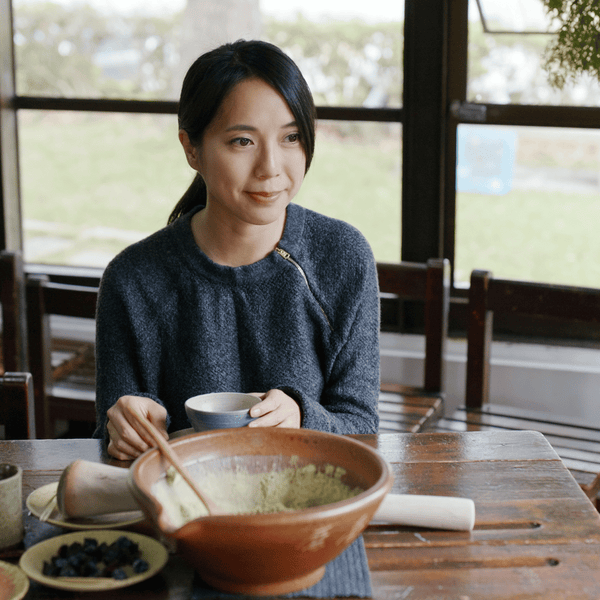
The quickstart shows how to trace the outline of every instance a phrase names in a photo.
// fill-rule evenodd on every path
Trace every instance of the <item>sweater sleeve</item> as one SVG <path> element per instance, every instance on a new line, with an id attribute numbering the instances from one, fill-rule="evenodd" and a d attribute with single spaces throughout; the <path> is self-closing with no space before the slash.
<path id="1" fill-rule="evenodd" d="M 370 253 L 359 287 L 354 317 L 345 328 L 346 334 L 339 344 L 339 349 L 331 364 L 319 402 L 311 401 L 306 398 L 297 398 L 302 412 L 302 427 L 342 434 L 377 433 L 379 424 L 378 401 L 380 378 L 379 329 L 380 323 L 380 313 L 379 296 L 375 262 Z"/>
<path id="2" fill-rule="evenodd" d="M 99 293 L 96 323 L 96 419 L 97 425 L 94 437 L 108 440 L 107 426 L 107 411 L 121 396 L 128 395 L 147 397 L 162 404 L 156 393 L 157 388 L 156 383 L 149 380 L 146 370 L 141 369 L 141 365 L 153 360 L 158 364 L 158 357 L 148 357 L 147 353 L 159 348 L 159 344 L 152 342 L 157 333 L 152 320 L 145 317 L 143 307 L 138 306 L 132 301 L 131 292 L 119 270 L 109 265 L 104 273 Z M 140 354 L 146 355 L 144 360 L 140 361 Z"/>

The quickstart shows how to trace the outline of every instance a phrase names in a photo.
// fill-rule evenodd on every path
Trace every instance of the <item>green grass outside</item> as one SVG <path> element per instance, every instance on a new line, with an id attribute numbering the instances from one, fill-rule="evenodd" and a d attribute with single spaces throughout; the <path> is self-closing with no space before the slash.
<path id="1" fill-rule="evenodd" d="M 378 261 L 397 262 L 400 256 L 400 204 L 401 184 L 399 137 L 394 148 L 394 142 L 389 140 L 384 145 L 364 144 L 356 142 L 340 141 L 324 136 L 319 136 L 314 159 L 297 199 L 299 204 L 321 213 L 347 221 L 362 231 L 370 243 Z"/>
<path id="2" fill-rule="evenodd" d="M 168 213 L 192 177 L 177 139 L 176 117 L 167 116 L 83 114 L 58 113 L 48 116 L 39 114 L 27 115 L 20 129 L 21 167 L 25 218 L 59 223 L 80 228 L 103 226 L 145 232 L 153 231 L 167 220 Z"/>
<path id="3" fill-rule="evenodd" d="M 26 235 L 30 239 L 40 236 L 58 236 L 71 242 L 68 249 L 48 252 L 39 262 L 73 264 L 80 252 L 93 250 L 115 254 L 128 243 L 117 239 L 103 238 L 97 228 L 115 228 L 144 236 L 163 226 L 172 208 L 191 180 L 193 174 L 186 162 L 178 141 L 175 117 L 60 113 L 48 116 L 27 113 L 21 125 L 22 189 Z M 324 134 L 319 136 L 315 158 L 297 202 L 309 208 L 350 222 L 363 231 L 370 241 L 379 260 L 398 260 L 400 252 L 400 190 L 399 137 L 394 151 L 371 144 L 337 141 Z M 47 223 L 56 224 L 48 232 Z"/>
<path id="4" fill-rule="evenodd" d="M 168 214 L 193 177 L 178 143 L 175 116 L 45 113 L 21 111 L 20 139 L 23 207 L 27 241 L 47 250 L 43 255 L 25 258 L 44 263 L 84 264 L 82 256 L 91 251 L 108 256 L 166 224 Z M 467 281 L 471 268 L 491 269 L 495 276 L 600 287 L 600 237 L 597 232 L 600 215 L 598 196 L 515 190 L 504 196 L 457 195 L 457 245 L 456 270 L 459 280 Z M 315 158 L 297 201 L 304 206 L 347 221 L 359 228 L 370 242 L 378 261 L 397 261 L 400 253 L 400 134 L 398 128 L 383 139 L 365 123 L 362 142 L 352 137 L 341 139 L 326 131 L 319 132 Z M 56 238 L 65 242 L 55 248 L 50 242 Z"/>
<path id="5" fill-rule="evenodd" d="M 475 268 L 491 270 L 497 277 L 600 288 L 600 194 L 571 194 L 523 190 L 514 190 L 504 196 L 487 196 L 472 194 L 457 194 L 457 218 L 456 235 L 458 240 L 455 267 L 458 279 L 468 281 L 470 271 Z"/>

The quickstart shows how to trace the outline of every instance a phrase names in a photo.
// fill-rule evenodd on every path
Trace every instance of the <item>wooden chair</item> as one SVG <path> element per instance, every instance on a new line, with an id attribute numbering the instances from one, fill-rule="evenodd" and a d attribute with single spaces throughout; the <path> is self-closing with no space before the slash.
<path id="1" fill-rule="evenodd" d="M 596 328 L 600 343 L 600 289 L 595 289 L 495 279 L 489 271 L 472 271 L 468 306 L 469 310 L 467 340 L 466 406 L 461 407 L 448 419 L 441 420 L 437 425 L 438 429 L 468 430 L 489 429 L 537 430 L 544 434 L 589 497 L 594 501 L 600 489 L 600 428 L 566 415 L 551 414 L 525 408 L 517 408 L 490 402 L 490 356 L 494 315 L 522 315 L 531 320 L 542 316 L 562 321 L 574 327 Z"/>
<path id="2" fill-rule="evenodd" d="M 33 387 L 31 374 L 26 372 L 6 372 L 0 378 L 0 424 L 4 426 L 4 439 L 10 440 L 27 439 L 35 439 L 35 420 Z"/>
<path id="3" fill-rule="evenodd" d="M 450 262 L 446 259 L 430 259 L 427 264 L 406 262 L 395 264 L 377 264 L 380 292 L 384 294 L 392 294 L 402 301 L 412 301 L 420 307 L 424 317 L 425 345 L 425 357 L 423 383 L 420 387 L 386 382 L 382 382 L 379 400 L 380 432 L 417 432 L 431 425 L 443 412 L 444 391 L 443 386 L 445 345 L 447 337 L 450 284 Z"/>
<path id="4" fill-rule="evenodd" d="M 95 423 L 94 343 L 52 339 L 50 328 L 50 314 L 91 319 L 95 319 L 98 288 L 51 282 L 45 276 L 29 276 L 26 284 L 29 363 L 34 382 L 36 413 L 36 430 L 38 439 L 54 437 L 56 421 L 60 419 L 72 422 Z"/>
<path id="5" fill-rule="evenodd" d="M 2 359 L 1 364 L 3 372 L 22 372 L 27 370 L 26 318 L 25 312 L 23 268 L 22 254 L 16 252 L 2 251 L 0 255 L 0 301 L 2 309 L 2 336 L 1 341 Z"/>

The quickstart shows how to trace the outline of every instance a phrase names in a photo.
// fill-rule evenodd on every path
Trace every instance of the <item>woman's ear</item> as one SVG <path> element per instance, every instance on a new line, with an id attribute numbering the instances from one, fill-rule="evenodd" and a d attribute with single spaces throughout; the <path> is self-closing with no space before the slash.
<path id="1" fill-rule="evenodd" d="M 199 164 L 198 149 L 194 147 L 190 140 L 188 133 L 184 130 L 180 128 L 178 135 L 180 142 L 181 143 L 185 153 L 187 161 L 191 168 L 199 172 Z"/>

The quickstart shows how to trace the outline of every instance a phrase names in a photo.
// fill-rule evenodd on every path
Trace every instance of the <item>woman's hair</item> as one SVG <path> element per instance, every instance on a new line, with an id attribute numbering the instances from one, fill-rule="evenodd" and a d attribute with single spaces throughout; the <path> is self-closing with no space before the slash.
<path id="1" fill-rule="evenodd" d="M 191 66 L 184 79 L 178 109 L 179 128 L 186 131 L 193 147 L 200 146 L 203 135 L 227 96 L 238 83 L 250 78 L 259 78 L 279 92 L 286 102 L 296 121 L 306 158 L 306 172 L 313 158 L 315 139 L 315 107 L 309 87 L 294 61 L 277 47 L 267 42 L 239 40 L 219 47 L 200 56 Z M 195 207 L 206 205 L 206 188 L 202 176 L 197 173 L 192 183 L 174 208 L 168 220 L 172 222 Z"/>

